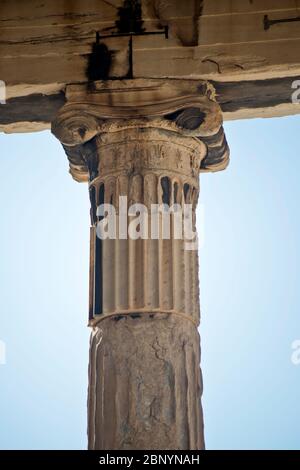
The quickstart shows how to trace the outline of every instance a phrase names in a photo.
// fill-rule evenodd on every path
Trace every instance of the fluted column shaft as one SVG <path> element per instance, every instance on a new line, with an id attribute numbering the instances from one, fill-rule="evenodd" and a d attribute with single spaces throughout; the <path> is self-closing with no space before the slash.
<path id="1" fill-rule="evenodd" d="M 198 197 L 199 187 L 198 178 L 201 159 L 201 146 L 189 138 L 185 140 L 166 131 L 138 128 L 100 135 L 96 143 L 99 160 L 98 176 L 90 182 L 90 191 L 95 200 L 91 207 L 99 207 L 101 203 L 112 204 L 120 217 L 120 197 L 126 198 L 127 227 L 135 217 L 130 215 L 130 209 L 135 204 L 142 204 L 147 212 L 147 233 L 136 239 L 120 239 L 118 232 L 115 239 L 98 240 L 96 235 L 97 213 L 92 215 L 94 226 L 92 247 L 94 264 L 92 270 L 92 310 L 90 322 L 94 327 L 91 339 L 90 360 L 89 416 L 89 449 L 200 449 L 204 447 L 201 401 L 202 383 L 199 365 L 200 357 L 199 336 L 197 330 L 199 319 L 198 249 L 184 249 L 188 241 L 184 237 L 175 239 L 174 234 L 175 213 L 164 213 L 168 208 L 177 203 L 178 215 L 183 216 L 184 204 L 191 204 L 194 213 Z M 159 222 L 156 238 L 151 238 L 156 214 Z M 163 222 L 168 223 L 168 230 L 163 234 Z M 153 208 L 162 207 L 162 211 L 154 214 Z M 101 249 L 101 259 L 96 251 Z"/>
<path id="2" fill-rule="evenodd" d="M 94 228 L 92 235 L 95 239 L 92 245 L 94 251 L 93 308 L 90 319 L 95 319 L 95 323 L 106 315 L 135 312 L 151 312 L 176 313 L 187 317 L 197 325 L 199 321 L 198 256 L 196 240 L 188 240 L 184 232 L 184 216 L 188 217 L 188 208 L 191 207 L 191 223 L 195 232 L 195 211 L 199 190 L 199 171 L 201 160 L 201 146 L 190 138 L 183 139 L 166 131 L 139 128 L 104 134 L 98 138 L 96 143 L 99 160 L 98 176 L 90 182 L 90 192 L 93 210 L 92 217 Z M 116 212 L 116 239 L 97 240 L 96 227 L 99 220 L 96 209 L 102 204 L 111 204 Z M 130 224 L 139 217 L 139 209 L 146 211 L 142 215 L 147 233 L 137 233 L 137 240 L 130 236 Z M 120 232 L 118 222 L 125 222 L 126 233 Z M 97 249 L 101 249 L 101 267 L 98 261 Z M 189 243 L 194 243 L 193 249 L 189 249 Z M 99 269 L 103 275 L 97 276 Z M 99 289 L 103 293 L 98 296 Z"/>
<path id="3" fill-rule="evenodd" d="M 90 346 L 88 426 L 89 449 L 204 449 L 202 410 L 201 406 L 202 382 L 199 365 L 200 355 L 199 336 L 194 324 L 178 316 L 159 313 L 145 314 L 139 315 L 133 314 L 120 317 L 105 318 L 92 332 Z"/>

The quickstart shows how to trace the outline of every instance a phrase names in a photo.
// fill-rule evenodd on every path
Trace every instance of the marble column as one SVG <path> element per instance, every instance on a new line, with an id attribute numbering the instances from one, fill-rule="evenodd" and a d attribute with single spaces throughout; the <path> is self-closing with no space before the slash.
<path id="1" fill-rule="evenodd" d="M 198 253 L 195 235 L 195 220 L 199 189 L 199 172 L 223 170 L 228 165 L 229 153 L 222 126 L 221 110 L 214 99 L 214 91 L 209 83 L 189 80 L 135 80 L 97 82 L 86 85 L 70 86 L 67 90 L 67 104 L 63 107 L 52 126 L 52 131 L 62 143 L 70 161 L 70 171 L 76 181 L 88 181 L 91 204 L 91 243 L 89 323 L 92 328 L 90 347 L 88 410 L 88 449 L 168 449 L 191 450 L 204 449 L 203 421 L 201 401 L 202 381 L 200 366 Z M 116 214 L 114 239 L 98 237 L 103 215 L 98 209 L 104 204 L 111 204 Z M 187 236 L 185 229 L 187 207 L 191 207 L 191 234 Z M 141 232 L 133 238 L 127 235 L 132 222 Z M 138 216 L 144 223 L 144 230 L 135 222 Z M 159 229 L 152 230 L 154 217 Z M 181 226 L 183 237 L 177 232 Z M 169 206 L 175 209 L 167 213 Z"/>

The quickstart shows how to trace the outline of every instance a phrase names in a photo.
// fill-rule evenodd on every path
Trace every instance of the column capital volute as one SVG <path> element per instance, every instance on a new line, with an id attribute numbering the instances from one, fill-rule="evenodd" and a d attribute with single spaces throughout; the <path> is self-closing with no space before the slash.
<path id="1" fill-rule="evenodd" d="M 190 141 L 198 142 L 201 155 L 201 164 L 200 171 L 217 171 L 225 169 L 229 160 L 229 151 L 222 125 L 222 112 L 216 100 L 213 86 L 208 81 L 168 79 L 134 79 L 130 80 L 120 80 L 102 81 L 84 84 L 67 86 L 66 93 L 66 103 L 61 109 L 52 124 L 52 132 L 60 141 L 63 145 L 70 161 L 70 172 L 76 181 L 88 181 L 90 171 L 91 157 L 96 150 L 95 139 L 105 133 L 114 133 L 134 129 L 157 129 L 178 136 Z"/>

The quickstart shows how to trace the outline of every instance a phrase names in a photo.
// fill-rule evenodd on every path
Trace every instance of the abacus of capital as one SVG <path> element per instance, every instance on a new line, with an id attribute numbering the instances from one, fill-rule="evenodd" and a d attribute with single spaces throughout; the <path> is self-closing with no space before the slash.
<path id="1" fill-rule="evenodd" d="M 204 449 L 203 420 L 201 403 L 202 383 L 200 365 L 200 341 L 198 331 L 200 315 L 199 301 L 198 252 L 185 249 L 185 240 L 175 239 L 172 232 L 170 239 L 128 239 L 102 240 L 96 236 L 97 207 L 104 203 L 112 203 L 118 212 L 119 196 L 127 196 L 128 204 L 142 203 L 148 208 L 153 204 L 192 203 L 194 225 L 199 189 L 199 172 L 224 170 L 229 162 L 229 152 L 222 126 L 222 116 L 211 85 L 206 81 L 158 79 L 154 80 L 135 79 L 121 81 L 115 80 L 67 86 L 67 102 L 61 109 L 52 125 L 52 131 L 63 145 L 70 162 L 70 171 L 75 180 L 88 183 L 91 203 L 91 238 L 89 323 L 91 327 L 88 406 L 88 449 L 168 449 L 191 450 Z"/>

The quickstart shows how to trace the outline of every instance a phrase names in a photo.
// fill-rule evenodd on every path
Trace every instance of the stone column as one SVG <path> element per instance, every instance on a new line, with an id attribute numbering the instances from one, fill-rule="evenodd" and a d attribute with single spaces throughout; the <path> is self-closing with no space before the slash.
<path id="1" fill-rule="evenodd" d="M 176 80 L 123 80 L 68 87 L 67 102 L 51 128 L 63 144 L 70 161 L 70 170 L 76 181 L 88 181 L 91 201 L 91 226 L 90 312 L 89 323 L 92 328 L 90 350 L 88 412 L 88 433 L 89 449 L 166 449 L 195 450 L 204 448 L 202 409 L 201 405 L 202 385 L 200 366 L 198 253 L 186 236 L 181 238 L 174 228 L 178 216 L 187 204 L 191 204 L 193 227 L 195 231 L 195 212 L 199 191 L 199 171 L 216 171 L 226 168 L 228 161 L 228 148 L 223 131 L 220 108 L 213 99 L 213 90 L 207 82 Z M 118 217 L 116 227 L 115 239 L 100 239 L 97 235 L 97 225 L 102 218 L 96 208 L 103 204 L 112 204 Z M 139 217 L 145 209 L 146 230 L 137 238 L 126 237 L 128 231 L 120 230 L 121 220 L 128 226 Z M 160 223 L 158 231 L 152 232 L 153 213 Z M 177 209 L 166 219 L 166 209 L 169 205 Z M 170 236 L 162 230 L 169 219 Z M 160 205 L 162 211 L 152 212 L 153 204 Z M 143 204 L 130 214 L 133 204 Z"/>

